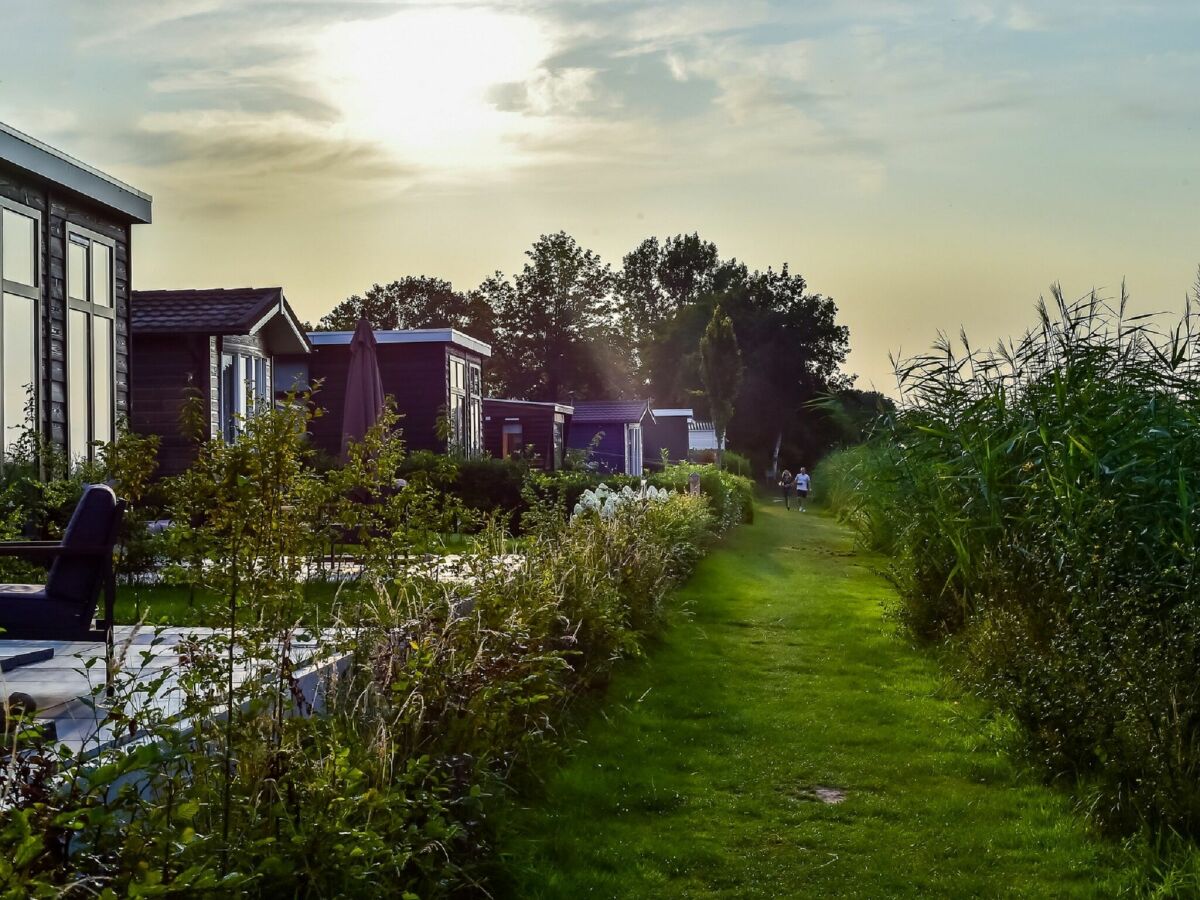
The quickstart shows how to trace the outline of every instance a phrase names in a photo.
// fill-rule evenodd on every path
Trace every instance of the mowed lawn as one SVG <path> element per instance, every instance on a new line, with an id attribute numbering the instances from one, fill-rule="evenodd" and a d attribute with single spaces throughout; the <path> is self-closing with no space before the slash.
<path id="1" fill-rule="evenodd" d="M 1124 884 L 1117 849 L 1091 834 L 1065 794 L 1046 788 L 1008 761 L 991 735 L 986 706 L 957 694 L 929 653 L 910 647 L 883 612 L 892 589 L 876 572 L 883 561 L 857 552 L 847 531 L 827 516 L 764 504 L 755 525 L 739 529 L 706 560 L 680 595 L 692 614 L 676 621 L 644 661 L 623 666 L 600 709 L 592 712 L 562 766 L 548 776 L 543 791 L 507 813 L 502 823 L 500 895 L 519 897 L 1111 897 Z M 822 803 L 819 787 L 846 792 L 841 804 Z"/>

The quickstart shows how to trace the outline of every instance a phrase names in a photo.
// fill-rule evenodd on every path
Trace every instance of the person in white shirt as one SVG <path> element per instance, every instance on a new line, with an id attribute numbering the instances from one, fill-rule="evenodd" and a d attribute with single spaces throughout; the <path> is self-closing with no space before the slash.
<path id="1" fill-rule="evenodd" d="M 811 479 L 805 467 L 801 467 L 798 474 L 795 477 L 795 484 L 798 500 L 798 506 L 801 512 L 806 511 L 806 502 L 810 491 Z"/>

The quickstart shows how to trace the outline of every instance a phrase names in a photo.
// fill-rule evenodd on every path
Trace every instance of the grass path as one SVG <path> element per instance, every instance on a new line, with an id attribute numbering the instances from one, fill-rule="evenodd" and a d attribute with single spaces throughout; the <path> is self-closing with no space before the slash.
<path id="1" fill-rule="evenodd" d="M 502 847 L 508 879 L 501 893 L 518 897 L 1035 897 L 1112 896 L 1120 880 L 1111 848 L 1090 836 L 1066 798 L 1022 776 L 994 746 L 983 707 L 949 689 L 932 657 L 907 645 L 881 613 L 890 586 L 874 572 L 880 561 L 857 553 L 846 531 L 825 515 L 788 512 L 773 503 L 760 508 L 757 524 L 740 529 L 705 561 L 681 593 L 692 614 L 675 624 L 645 661 L 622 668 L 601 711 L 590 717 L 573 752 L 529 808 L 511 811 Z M 845 802 L 830 806 L 814 798 L 817 786 L 845 790 Z"/>

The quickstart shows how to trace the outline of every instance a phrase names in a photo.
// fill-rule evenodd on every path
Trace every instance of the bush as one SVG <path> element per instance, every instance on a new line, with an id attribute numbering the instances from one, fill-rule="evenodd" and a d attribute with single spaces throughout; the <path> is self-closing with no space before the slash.
<path id="1" fill-rule="evenodd" d="M 10 896 L 74 896 L 84 884 L 95 895 L 436 896 L 475 894 L 488 850 L 488 797 L 506 790 L 505 781 L 559 736 L 558 723 L 572 696 L 603 681 L 618 659 L 640 653 L 646 637 L 662 624 L 671 589 L 691 570 L 719 528 L 711 496 L 633 496 L 609 515 L 562 516 L 554 498 L 526 491 L 528 533 L 520 556 L 506 554 L 507 532 L 494 521 L 484 524 L 463 555 L 459 578 L 447 581 L 410 556 L 410 533 L 439 530 L 458 503 L 438 490 L 470 470 L 488 476 L 514 471 L 488 463 L 447 465 L 424 458 L 406 461 L 410 484 L 397 490 L 394 476 L 403 452 L 393 417 L 384 417 L 340 467 L 319 472 L 304 437 L 309 398 L 294 402 L 250 416 L 237 443 L 211 441 L 201 447 L 193 469 L 169 483 L 174 523 L 167 543 L 177 574 L 220 598 L 223 628 L 179 647 L 179 665 L 117 680 L 112 695 L 94 698 L 109 731 L 153 736 L 144 742 L 76 757 L 41 740 L 26 724 L 9 722 L 4 733 L 7 766 L 0 767 L 0 888 Z M 305 573 L 331 531 L 355 534 L 364 574 L 339 588 L 337 626 L 313 636 L 322 653 L 349 653 L 346 668 L 326 685 L 319 716 L 299 691 L 293 650 L 304 615 Z M 170 710 L 188 723 L 188 731 L 146 699 L 170 690 Z M 735 497 L 734 475 L 712 474 L 708 483 Z M 251 671 L 243 680 L 233 677 L 234 659 Z"/>
<path id="2" fill-rule="evenodd" d="M 909 361 L 901 369 L 905 401 L 890 431 L 868 446 L 831 457 L 817 472 L 833 504 L 870 544 L 895 554 L 892 573 L 902 596 L 904 618 L 914 633 L 929 640 L 950 636 L 960 651 L 963 675 L 1023 723 L 1030 755 L 1056 777 L 1084 778 L 1092 809 L 1111 826 L 1130 830 L 1144 823 L 1194 836 L 1200 833 L 1200 608 L 1196 498 L 1200 496 L 1200 368 L 1191 318 L 1161 333 L 1147 320 L 1128 321 L 1093 297 L 1071 305 L 1058 296 L 1055 310 L 1042 310 L 1042 326 L 1015 345 L 990 353 L 957 352 L 944 341 L 928 356 Z"/>

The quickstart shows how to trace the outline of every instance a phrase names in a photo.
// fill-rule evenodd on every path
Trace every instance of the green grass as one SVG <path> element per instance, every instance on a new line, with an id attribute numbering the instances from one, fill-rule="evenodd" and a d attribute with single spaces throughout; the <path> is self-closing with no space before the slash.
<path id="1" fill-rule="evenodd" d="M 1013 765 L 998 747 L 998 726 L 980 703 L 960 695 L 945 681 L 933 656 L 908 646 L 884 616 L 881 600 L 891 602 L 892 588 L 874 572 L 882 561 L 856 551 L 846 530 L 821 513 L 789 513 L 772 503 L 703 562 L 680 596 L 693 614 L 676 622 L 645 660 L 620 670 L 601 709 L 590 714 L 569 757 L 525 808 L 506 809 L 501 825 L 502 894 L 517 897 L 1111 897 L 1128 878 L 1117 848 L 1091 835 L 1067 795 L 1048 789 Z M 844 789 L 848 797 L 838 806 L 809 799 L 816 785 Z"/>
<path id="2" fill-rule="evenodd" d="M 148 625 L 158 625 L 219 627 L 228 622 L 226 600 L 210 592 L 198 589 L 195 594 L 186 587 L 171 585 L 120 585 L 118 589 L 115 607 L 116 624 L 135 624 L 141 620 Z M 314 582 L 306 586 L 306 610 L 302 618 L 304 624 L 311 625 L 328 621 L 335 604 L 338 584 L 334 583 Z M 239 616 L 252 615 L 253 598 L 247 598 L 240 608 Z M 342 600 L 350 601 L 349 593 L 343 593 Z"/>

